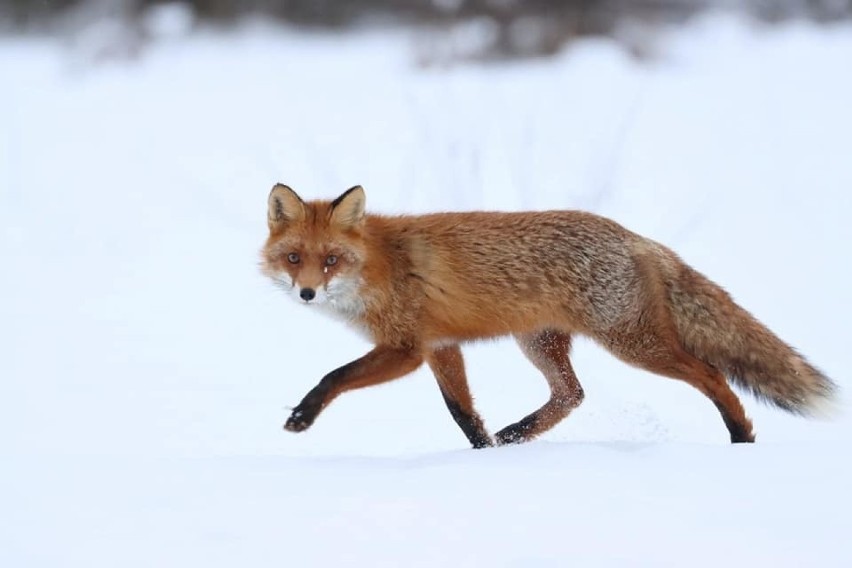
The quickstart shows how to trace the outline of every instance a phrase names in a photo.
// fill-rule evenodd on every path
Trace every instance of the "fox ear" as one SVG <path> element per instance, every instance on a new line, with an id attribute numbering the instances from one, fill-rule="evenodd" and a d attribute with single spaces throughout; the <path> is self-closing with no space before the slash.
<path id="1" fill-rule="evenodd" d="M 268 200 L 268 223 L 270 231 L 274 231 L 281 228 L 288 223 L 299 221 L 305 218 L 305 205 L 301 198 L 289 187 L 279 183 L 274 186 L 271 191 Z"/>
<path id="2" fill-rule="evenodd" d="M 365 213 L 366 198 L 364 190 L 360 185 L 356 185 L 345 192 L 331 203 L 331 223 L 348 228 L 355 227 L 363 220 Z"/>

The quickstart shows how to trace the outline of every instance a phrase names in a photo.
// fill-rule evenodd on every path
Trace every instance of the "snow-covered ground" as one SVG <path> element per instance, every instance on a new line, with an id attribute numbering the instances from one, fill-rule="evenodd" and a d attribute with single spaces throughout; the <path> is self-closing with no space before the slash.
<path id="1" fill-rule="evenodd" d="M 203 32 L 165 37 L 134 60 L 93 64 L 67 42 L 0 37 L 0 566 L 564 566 L 848 566 L 852 420 L 848 412 L 827 423 L 794 418 L 743 397 L 758 432 L 758 445 L 729 446 L 725 428 L 709 401 L 682 384 L 628 368 L 589 342 L 577 342 L 573 362 L 588 395 L 582 407 L 540 440 L 527 446 L 470 451 L 425 369 L 393 384 L 345 395 L 331 404 L 309 432 L 295 436 L 280 429 L 288 411 L 323 374 L 369 349 L 360 336 L 284 298 L 257 271 L 258 250 L 265 236 L 265 198 L 274 181 L 286 182 L 307 198 L 334 196 L 357 182 L 365 186 L 371 210 L 420 213 L 444 209 L 584 208 L 607 215 L 674 248 L 848 390 L 849 263 L 852 244 L 852 28 L 791 26 L 770 30 L 712 17 L 660 40 L 660 58 L 638 64 L 607 40 L 577 42 L 554 60 L 500 65 L 418 68 L 411 38 L 400 34 L 314 36 L 256 26 L 231 34 Z M 478 407 L 493 432 L 542 403 L 547 385 L 509 340 L 467 347 L 468 370 Z"/>

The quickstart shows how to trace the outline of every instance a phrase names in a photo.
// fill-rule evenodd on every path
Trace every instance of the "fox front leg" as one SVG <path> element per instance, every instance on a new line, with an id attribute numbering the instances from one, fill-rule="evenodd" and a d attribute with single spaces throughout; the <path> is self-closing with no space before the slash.
<path id="1" fill-rule="evenodd" d="M 293 410 L 283 427 L 290 432 L 302 432 L 311 426 L 321 411 L 337 396 L 347 391 L 379 384 L 399 378 L 417 369 L 423 361 L 423 356 L 418 350 L 397 348 L 386 346 L 378 346 L 364 356 L 327 374 L 303 399 Z"/>
<path id="2" fill-rule="evenodd" d="M 465 372 L 463 356 L 458 345 L 450 345 L 433 349 L 427 356 L 427 361 L 437 380 L 443 398 L 453 418 L 474 448 L 484 448 L 494 445 L 484 426 L 482 420 L 474 407 Z"/>

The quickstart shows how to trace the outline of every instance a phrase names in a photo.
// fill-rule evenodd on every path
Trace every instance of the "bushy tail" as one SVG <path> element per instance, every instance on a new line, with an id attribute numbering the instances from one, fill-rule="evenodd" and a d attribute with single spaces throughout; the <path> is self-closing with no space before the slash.
<path id="1" fill-rule="evenodd" d="M 820 415 L 829 410 L 838 387 L 833 382 L 745 310 L 735 303 L 727 293 L 704 276 L 685 265 L 680 265 L 667 279 L 669 294 L 674 320 L 684 347 L 689 352 L 720 370 L 736 385 L 752 393 L 756 398 L 773 404 L 789 412 L 802 415 Z"/>

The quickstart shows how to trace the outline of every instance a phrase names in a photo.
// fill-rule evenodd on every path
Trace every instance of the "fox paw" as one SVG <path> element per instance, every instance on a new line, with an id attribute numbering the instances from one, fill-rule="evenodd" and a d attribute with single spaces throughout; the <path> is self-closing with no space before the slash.
<path id="1" fill-rule="evenodd" d="M 311 426 L 314 417 L 309 415 L 307 412 L 297 407 L 292 411 L 291 415 L 287 420 L 284 426 L 284 429 L 291 432 L 302 432 Z"/>
<path id="2" fill-rule="evenodd" d="M 520 433 L 515 431 L 508 431 L 504 430 L 497 433 L 495 436 L 496 441 L 498 445 L 502 445 L 519 444 L 525 442 L 526 438 Z"/>
<path id="3" fill-rule="evenodd" d="M 520 421 L 506 427 L 495 434 L 495 439 L 498 445 L 520 444 L 530 440 L 535 435 L 531 434 L 535 425 L 535 418 L 526 417 Z"/>

